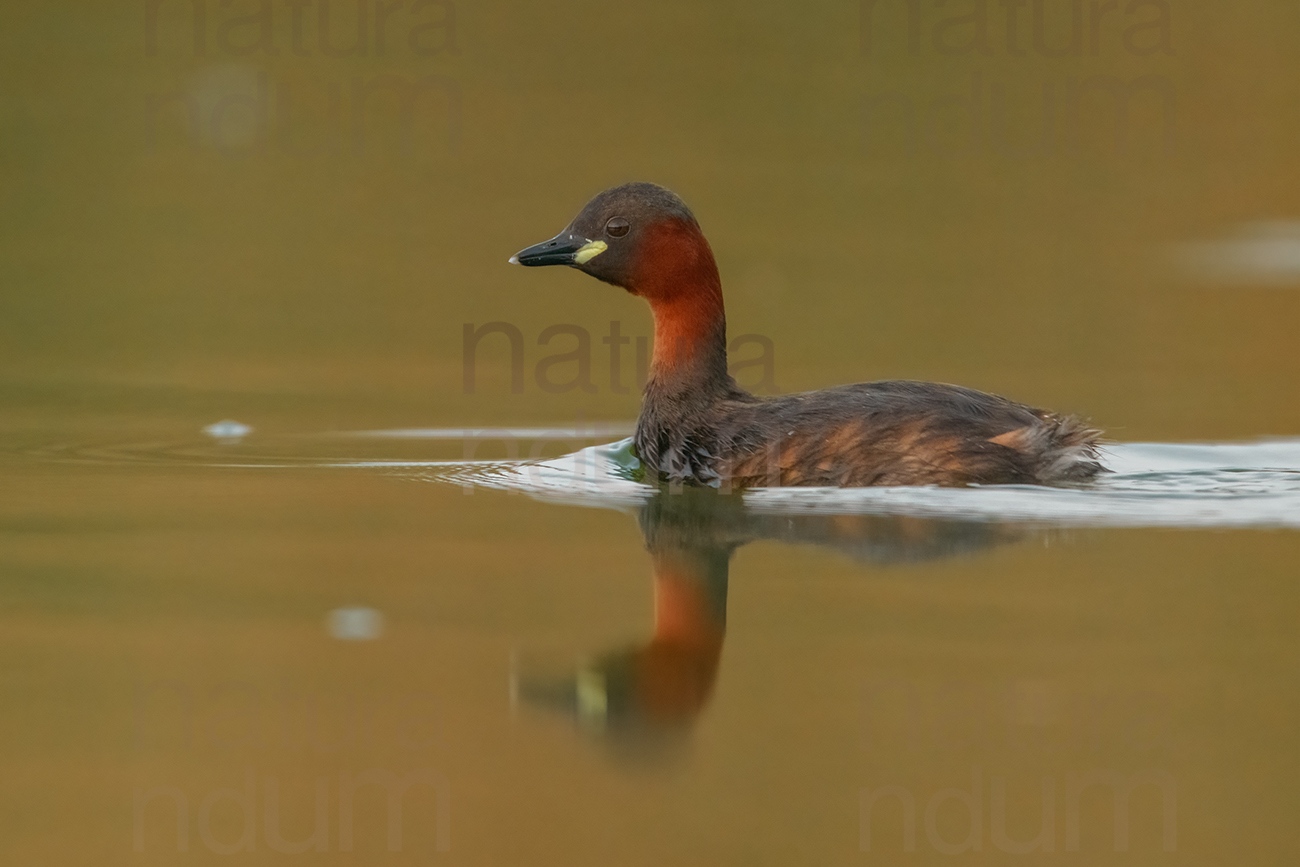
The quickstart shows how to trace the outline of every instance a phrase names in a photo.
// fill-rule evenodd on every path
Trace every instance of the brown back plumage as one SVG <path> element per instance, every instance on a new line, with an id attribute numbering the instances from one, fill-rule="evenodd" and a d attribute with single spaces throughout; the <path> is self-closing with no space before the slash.
<path id="1" fill-rule="evenodd" d="M 647 396 L 635 436 L 639 455 L 669 481 L 740 486 L 858 486 L 885 485 L 1060 484 L 1086 481 L 1104 470 L 1098 460 L 1099 433 L 1072 417 L 1062 417 L 975 390 L 935 383 L 890 381 L 853 385 L 767 399 L 736 392 L 700 407 L 692 401 L 659 401 Z"/>

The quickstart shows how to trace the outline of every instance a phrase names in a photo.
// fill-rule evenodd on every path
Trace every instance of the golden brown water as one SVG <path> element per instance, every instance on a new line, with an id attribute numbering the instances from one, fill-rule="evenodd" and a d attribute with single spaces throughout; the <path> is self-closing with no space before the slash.
<path id="1" fill-rule="evenodd" d="M 657 180 L 694 206 L 722 266 L 732 332 L 768 339 L 777 390 L 892 376 L 953 381 L 1088 415 L 1119 440 L 1212 441 L 1300 435 L 1300 286 L 1296 10 L 1273 2 L 1145 4 L 1104 14 L 1087 2 L 1075 52 L 1066 2 L 1026 3 L 1008 40 L 1007 6 L 993 3 L 685 4 L 367 3 L 366 52 L 335 57 L 355 39 L 355 3 L 334 0 L 327 40 L 314 4 L 269 3 L 263 35 L 254 1 L 9 4 L 0 14 L 0 481 L 0 861 L 6 864 L 286 863 L 341 864 L 449 864 L 1294 863 L 1296 855 L 1300 538 L 1293 530 L 1087 529 L 819 514 L 800 524 L 666 506 L 647 517 L 423 481 L 418 473 L 323 463 L 508 457 L 501 441 L 331 437 L 329 432 L 489 426 L 574 428 L 635 417 L 636 337 L 649 334 L 648 315 L 634 299 L 569 271 L 510 269 L 506 256 L 559 230 L 593 191 L 630 178 Z M 512 391 L 508 336 L 483 338 L 466 388 L 465 325 L 516 327 L 523 349 L 521 391 Z M 590 338 L 590 388 L 563 389 L 583 365 L 546 360 L 576 346 L 572 330 L 539 344 L 547 327 L 569 324 Z M 516 456 L 551 456 L 622 435 L 604 432 L 581 440 L 524 438 Z M 226 418 L 253 426 L 243 441 L 222 446 L 201 429 Z M 395 93 L 428 76 L 406 128 Z M 409 781 L 399 818 L 374 778 Z M 609 359 L 611 320 L 627 338 L 616 377 Z M 1138 84 L 1124 122 L 1108 87 Z M 717 558 L 739 542 L 723 583 Z M 197 54 L 194 7 L 207 15 Z M 985 9 L 987 25 L 952 20 Z"/>

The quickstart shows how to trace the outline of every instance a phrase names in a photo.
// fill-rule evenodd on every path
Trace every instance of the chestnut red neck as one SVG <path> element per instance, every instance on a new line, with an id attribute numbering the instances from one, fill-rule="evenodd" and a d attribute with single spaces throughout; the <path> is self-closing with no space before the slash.
<path id="1" fill-rule="evenodd" d="M 629 290 L 649 302 L 655 319 L 654 351 L 650 378 L 662 385 L 677 382 L 696 385 L 716 381 L 720 384 L 727 381 L 725 312 L 720 277 L 711 249 L 694 220 L 666 219 L 650 227 L 640 245 Z"/>

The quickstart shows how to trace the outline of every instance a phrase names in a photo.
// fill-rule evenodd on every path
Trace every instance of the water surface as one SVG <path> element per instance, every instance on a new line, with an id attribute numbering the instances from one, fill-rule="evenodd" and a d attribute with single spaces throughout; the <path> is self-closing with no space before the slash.
<path id="1" fill-rule="evenodd" d="M 254 826 L 249 861 L 277 863 L 291 840 L 309 840 L 321 791 L 327 858 L 384 857 L 398 863 L 516 857 L 616 859 L 639 861 L 688 860 L 717 844 L 777 863 L 807 855 L 846 863 L 878 856 L 948 859 L 945 848 L 974 834 L 991 864 L 1040 832 L 1064 861 L 1211 860 L 1249 846 L 1280 852 L 1291 838 L 1261 805 L 1294 794 L 1289 752 L 1294 722 L 1297 441 L 1212 444 L 1112 444 L 1107 455 L 1114 473 L 1090 488 L 659 491 L 629 480 L 626 441 L 603 442 L 622 425 L 283 433 L 228 424 L 175 437 L 8 436 L 2 458 L 12 492 L 2 515 L 9 684 L 7 764 L 32 798 L 9 798 L 10 809 L 39 830 L 61 804 L 126 859 L 170 863 L 183 842 L 195 858 L 214 858 Z M 388 772 L 410 779 L 399 852 L 390 853 L 382 788 L 351 785 Z M 1114 837 L 1112 787 L 1125 794 L 1129 841 Z M 696 821 L 724 801 L 736 824 Z M 42 851 L 82 852 L 75 838 L 54 847 L 34 830 Z M 175 800 L 188 809 L 187 837 L 177 837 Z M 338 850 L 348 814 L 355 854 Z M 1264 830 L 1248 840 L 1229 830 L 1242 824 Z"/>

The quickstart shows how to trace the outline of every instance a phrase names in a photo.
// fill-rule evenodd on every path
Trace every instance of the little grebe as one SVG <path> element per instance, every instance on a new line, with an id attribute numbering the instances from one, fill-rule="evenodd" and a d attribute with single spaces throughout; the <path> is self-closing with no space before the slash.
<path id="1" fill-rule="evenodd" d="M 631 183 L 605 190 L 590 201 L 564 231 L 549 241 L 522 250 L 510 261 L 527 266 L 568 265 L 647 300 L 655 317 L 653 358 L 633 441 L 639 460 L 662 481 L 713 486 L 856 486 L 889 485 L 1051 484 L 1087 481 L 1105 470 L 1098 460 L 1099 433 L 1073 417 L 1032 408 L 1001 397 L 953 385 L 907 381 L 885 381 L 834 387 L 812 392 L 765 398 L 746 393 L 728 374 L 722 285 L 711 249 L 691 211 L 674 193 L 651 183 Z"/>

